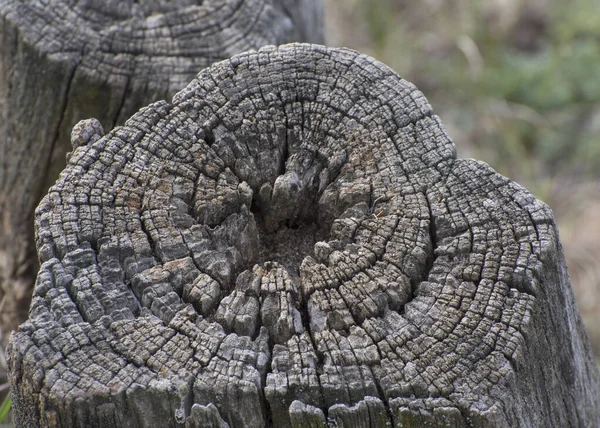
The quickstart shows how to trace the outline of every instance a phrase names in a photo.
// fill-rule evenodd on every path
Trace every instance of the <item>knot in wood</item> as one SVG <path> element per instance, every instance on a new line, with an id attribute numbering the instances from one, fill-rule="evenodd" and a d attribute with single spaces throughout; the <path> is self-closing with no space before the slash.
<path id="1" fill-rule="evenodd" d="M 73 149 L 93 143 L 104 135 L 104 130 L 100 122 L 94 118 L 80 120 L 73 128 L 71 134 L 71 144 Z"/>

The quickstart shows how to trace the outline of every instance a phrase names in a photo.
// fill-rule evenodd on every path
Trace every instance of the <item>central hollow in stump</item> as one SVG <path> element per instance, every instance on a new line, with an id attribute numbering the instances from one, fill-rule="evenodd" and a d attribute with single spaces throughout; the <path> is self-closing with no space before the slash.
<path id="1" fill-rule="evenodd" d="M 480 161 L 457 159 L 453 143 L 421 93 L 383 64 L 351 50 L 296 44 L 236 56 L 204 70 L 170 102 L 152 104 L 100 139 L 94 121 L 82 123 L 74 134 L 74 148 L 69 164 L 36 211 L 37 246 L 41 262 L 29 319 L 11 339 L 9 361 L 15 416 L 19 426 L 137 426 L 324 427 L 328 423 L 348 427 L 423 426 L 463 427 L 570 426 L 600 423 L 598 375 L 574 300 L 552 214 L 546 205 Z"/>

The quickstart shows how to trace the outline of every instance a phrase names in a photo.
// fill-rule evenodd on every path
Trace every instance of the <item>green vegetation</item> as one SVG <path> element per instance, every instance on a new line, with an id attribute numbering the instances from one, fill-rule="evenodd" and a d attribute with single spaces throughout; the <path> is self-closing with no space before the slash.
<path id="1" fill-rule="evenodd" d="M 11 408 L 11 400 L 10 395 L 7 395 L 6 397 L 0 406 L 0 424 L 5 423 L 9 412 Z"/>
<path id="2" fill-rule="evenodd" d="M 555 181 L 551 178 L 560 175 L 588 179 L 600 175 L 600 80 L 596 77 L 600 66 L 600 17 L 598 0 L 555 1 L 533 0 L 513 0 L 482 2 L 471 0 L 431 0 L 420 2 L 389 0 L 354 0 L 354 7 L 359 7 L 369 41 L 368 46 L 352 46 L 367 51 L 414 83 L 426 94 L 436 111 L 450 128 L 450 133 L 457 142 L 459 154 L 484 159 L 500 172 L 523 183 L 542 199 L 550 198 Z"/>

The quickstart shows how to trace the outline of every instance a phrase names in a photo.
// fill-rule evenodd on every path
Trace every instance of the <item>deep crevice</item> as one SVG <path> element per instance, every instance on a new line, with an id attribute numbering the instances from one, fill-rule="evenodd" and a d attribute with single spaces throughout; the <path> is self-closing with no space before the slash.
<path id="1" fill-rule="evenodd" d="M 42 199 L 43 194 L 49 189 L 56 179 L 55 175 L 50 176 L 49 172 L 52 171 L 52 163 L 55 158 L 54 153 L 57 148 L 61 143 L 59 140 L 60 133 L 65 121 L 65 116 L 69 103 L 72 84 L 76 73 L 82 59 L 79 59 L 73 67 L 67 79 L 67 85 L 64 92 L 64 97 L 61 104 L 56 110 L 60 112 L 60 119 L 55 130 L 54 129 L 50 147 L 48 153 L 48 159 L 43 169 L 44 179 L 40 184 L 39 188 L 35 190 L 35 197 L 38 202 Z M 70 141 L 68 143 L 70 146 Z"/>
<path id="2" fill-rule="evenodd" d="M 316 222 L 291 221 L 289 220 L 284 222 L 272 233 L 267 232 L 264 219 L 260 213 L 254 213 L 259 237 L 259 255 L 256 261 L 258 263 L 269 261 L 277 262 L 286 268 L 289 274 L 293 277 L 299 277 L 299 268 L 303 260 L 308 256 L 313 254 L 313 249 L 316 242 L 328 239 Z"/>
<path id="3" fill-rule="evenodd" d="M 437 231 L 435 223 L 435 217 L 432 208 L 432 204 L 427 194 L 425 194 L 425 197 L 429 214 L 429 235 L 431 243 L 431 251 L 428 257 L 426 265 L 422 276 L 418 283 L 415 280 L 415 283 L 411 282 L 413 298 L 415 297 L 418 290 L 418 286 L 420 282 L 425 281 L 429 277 L 429 273 L 433 267 L 436 258 L 435 251 L 438 245 L 437 242 Z"/>
<path id="4" fill-rule="evenodd" d="M 126 101 L 130 99 L 131 94 L 132 90 L 131 83 L 133 79 L 132 75 L 135 74 L 135 67 L 131 72 L 131 74 L 126 77 L 127 80 L 118 106 L 113 120 L 113 123 L 111 128 L 115 128 L 116 126 L 123 125 L 119 121 L 122 112 Z"/>

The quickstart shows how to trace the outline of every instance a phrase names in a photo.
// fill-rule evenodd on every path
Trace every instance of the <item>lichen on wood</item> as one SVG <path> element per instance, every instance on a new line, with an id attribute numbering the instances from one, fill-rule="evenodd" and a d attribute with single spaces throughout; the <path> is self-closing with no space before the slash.
<path id="1" fill-rule="evenodd" d="M 68 165 L 36 210 L 36 243 L 41 261 L 29 318 L 12 337 L 8 353 L 15 414 L 19 426 L 104 426 L 325 427 L 440 426 L 444 427 L 581 426 L 600 423 L 598 375 L 574 300 L 551 210 L 524 189 L 477 160 L 457 159 L 455 148 L 424 96 L 410 83 L 376 60 L 350 50 L 294 43 L 242 54 L 207 68 L 170 102 L 153 103 L 104 136 L 93 121 L 80 124 Z"/>

